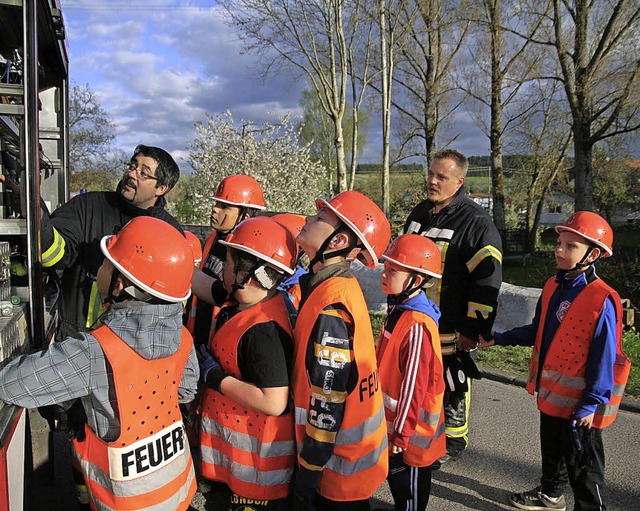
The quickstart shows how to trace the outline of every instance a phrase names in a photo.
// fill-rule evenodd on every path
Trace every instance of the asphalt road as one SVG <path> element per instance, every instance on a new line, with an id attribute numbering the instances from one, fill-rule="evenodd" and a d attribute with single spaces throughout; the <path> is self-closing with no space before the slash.
<path id="1" fill-rule="evenodd" d="M 435 511 L 481 510 L 486 511 L 515 509 L 508 504 L 507 498 L 510 493 L 531 489 L 539 484 L 540 468 L 538 414 L 534 399 L 523 388 L 484 379 L 474 383 L 470 432 L 470 446 L 460 459 L 447 465 L 434 474 L 432 493 L 428 509 Z M 621 411 L 613 425 L 605 430 L 604 437 L 606 460 L 606 481 L 603 491 L 603 498 L 608 511 L 623 511 L 640 510 L 640 414 Z M 372 507 L 390 501 L 385 486 L 375 494 L 381 501 Z M 573 499 L 569 487 L 566 494 L 568 511 L 573 509 Z"/>
<path id="2" fill-rule="evenodd" d="M 471 445 L 460 459 L 450 463 L 434 474 L 429 511 L 481 510 L 486 511 L 516 509 L 508 505 L 507 497 L 510 493 L 531 489 L 539 484 L 540 470 L 538 415 L 534 398 L 519 386 L 502 383 L 486 378 L 474 383 L 471 413 Z M 604 431 L 605 452 L 607 460 L 606 483 L 602 493 L 608 511 L 625 511 L 640 510 L 640 414 L 621 410 L 616 422 Z M 73 511 L 77 509 L 72 494 L 69 474 L 62 482 L 59 474 L 65 470 L 56 470 L 58 481 L 49 497 L 53 497 L 53 511 Z M 372 507 L 392 509 L 391 498 L 385 483 L 375 495 Z M 192 503 L 192 510 L 205 511 L 208 507 L 201 494 L 196 494 Z M 573 509 L 572 491 L 568 488 L 566 495 L 569 511 Z M 69 466 L 62 462 L 63 456 L 59 456 L 59 465 Z M 47 509 L 41 506 L 32 509 Z"/>

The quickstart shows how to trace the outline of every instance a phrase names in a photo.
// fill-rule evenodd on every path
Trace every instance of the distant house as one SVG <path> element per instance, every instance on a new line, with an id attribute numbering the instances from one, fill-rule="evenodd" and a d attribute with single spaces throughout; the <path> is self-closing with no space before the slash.
<path id="1" fill-rule="evenodd" d="M 467 195 L 468 199 L 469 198 L 481 206 L 486 210 L 490 212 L 492 211 L 493 202 L 492 196 L 488 194 L 482 193 L 472 193 Z"/>
<path id="2" fill-rule="evenodd" d="M 543 204 L 539 224 L 541 226 L 555 226 L 561 224 L 568 216 L 574 212 L 574 198 L 566 194 L 559 192 L 554 192 L 547 195 Z"/>

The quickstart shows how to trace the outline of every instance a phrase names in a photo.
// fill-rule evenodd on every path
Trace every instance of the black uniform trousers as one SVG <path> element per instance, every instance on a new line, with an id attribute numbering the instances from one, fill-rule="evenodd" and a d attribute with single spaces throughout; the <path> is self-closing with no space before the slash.
<path id="1" fill-rule="evenodd" d="M 395 510 L 402 511 L 422 511 L 426 510 L 430 495 L 432 475 L 432 467 L 412 467 L 404 463 L 402 454 L 398 454 L 389 456 L 389 471 L 387 479 L 394 502 Z"/>
<path id="2" fill-rule="evenodd" d="M 605 460 L 601 429 L 574 428 L 570 420 L 547 415 L 540 412 L 540 436 L 542 459 L 542 492 L 551 497 L 557 497 L 563 494 L 568 481 L 573 491 L 575 503 L 574 511 L 602 511 L 606 509 L 602 501 L 601 491 L 604 481 Z"/>

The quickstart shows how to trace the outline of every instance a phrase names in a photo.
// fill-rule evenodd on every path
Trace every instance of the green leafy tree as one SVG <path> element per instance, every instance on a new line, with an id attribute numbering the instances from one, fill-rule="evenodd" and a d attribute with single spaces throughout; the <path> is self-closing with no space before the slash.
<path id="1" fill-rule="evenodd" d="M 309 145 L 299 143 L 299 126 L 287 116 L 281 117 L 278 123 L 256 124 L 250 121 L 234 122 L 232 114 L 228 112 L 214 116 L 207 114 L 207 121 L 196 123 L 196 139 L 189 144 L 189 162 L 193 169 L 193 178 L 183 184 L 181 197 L 178 201 L 190 201 L 193 212 L 186 205 L 175 205 L 179 220 L 186 223 L 207 224 L 210 212 L 212 195 L 223 176 L 235 174 L 247 174 L 256 178 L 264 190 L 268 210 L 273 211 L 309 214 L 315 210 L 314 198 L 325 194 L 326 186 L 325 172 L 321 164 L 311 158 Z"/>

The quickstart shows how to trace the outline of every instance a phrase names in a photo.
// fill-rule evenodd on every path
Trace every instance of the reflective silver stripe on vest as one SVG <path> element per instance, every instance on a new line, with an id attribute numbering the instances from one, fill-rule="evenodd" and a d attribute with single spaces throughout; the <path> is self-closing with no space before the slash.
<path id="1" fill-rule="evenodd" d="M 337 432 L 336 437 L 335 445 L 340 446 L 354 444 L 359 442 L 364 438 L 377 431 L 385 419 L 383 407 L 375 416 L 365 420 L 364 422 L 351 428 L 345 429 L 341 429 Z M 296 424 L 304 426 L 307 424 L 307 410 L 303 408 L 295 408 L 295 416 Z"/>
<path id="2" fill-rule="evenodd" d="M 380 457 L 388 448 L 388 444 L 387 435 L 384 435 L 383 440 L 379 446 L 369 453 L 355 461 L 351 462 L 339 456 L 334 453 L 328 461 L 325 467 L 343 476 L 350 476 L 362 471 L 364 471 L 376 465 L 379 461 Z"/>
<path id="3" fill-rule="evenodd" d="M 586 386 L 586 383 L 584 377 L 576 376 L 570 376 L 566 375 L 561 372 L 547 369 L 542 369 L 540 381 L 544 379 L 557 383 L 565 387 L 579 390 L 583 390 Z"/>
<path id="4" fill-rule="evenodd" d="M 295 440 L 290 440 L 286 441 L 262 442 L 258 439 L 249 435 L 238 432 L 225 427 L 208 417 L 202 416 L 201 421 L 202 429 L 208 434 L 220 438 L 223 442 L 228 444 L 237 449 L 251 453 L 255 453 L 261 458 L 270 458 L 295 454 Z"/>
<path id="5" fill-rule="evenodd" d="M 618 404 L 614 405 L 608 404 L 601 404 L 597 405 L 595 414 L 602 416 L 609 416 L 614 415 L 618 412 L 619 408 Z"/>
<path id="6" fill-rule="evenodd" d="M 538 390 L 538 397 L 543 400 L 554 406 L 573 409 L 578 405 L 579 399 L 560 395 L 551 391 L 545 387 L 540 387 Z"/>
<path id="7" fill-rule="evenodd" d="M 438 423 L 440 418 L 441 412 L 434 414 L 428 413 L 425 409 L 421 407 L 418 420 L 430 426 L 436 426 Z M 384 407 L 392 413 L 396 413 L 398 401 L 387 394 L 383 392 L 383 399 Z M 389 431 L 392 431 L 392 428 L 388 428 Z"/>
<path id="8" fill-rule="evenodd" d="M 79 454 L 74 452 L 82 467 L 82 471 L 88 479 L 105 488 L 111 493 L 118 497 L 137 497 L 161 488 L 181 475 L 190 462 L 190 452 L 188 448 L 183 454 L 173 460 L 171 463 L 159 470 L 133 480 L 123 481 L 115 481 L 111 479 L 109 475 L 103 471 L 96 465 L 88 461 L 81 458 Z M 189 472 L 193 473 L 193 466 Z"/>
<path id="9" fill-rule="evenodd" d="M 168 509 L 178 509 L 185 500 L 189 498 L 189 490 L 195 479 L 195 474 L 193 468 L 189 471 L 189 475 L 185 483 L 176 494 L 172 495 L 169 499 L 155 505 L 142 508 L 136 508 L 137 511 L 165 511 Z M 98 500 L 92 498 L 97 510 L 100 511 L 122 511 L 118 508 L 113 508 Z"/>
<path id="10" fill-rule="evenodd" d="M 293 467 L 282 469 L 268 471 L 245 465 L 235 462 L 218 450 L 201 444 L 201 457 L 202 461 L 208 464 L 219 466 L 230 472 L 235 479 L 248 483 L 255 484 L 264 487 L 268 487 L 283 484 L 288 484 L 291 480 L 293 473 Z"/>
<path id="11" fill-rule="evenodd" d="M 432 442 L 439 438 L 443 435 L 445 431 L 445 427 L 444 422 L 438 426 L 433 437 L 426 437 L 417 433 L 413 435 L 410 439 L 409 443 L 421 449 L 426 450 L 430 447 Z"/>

